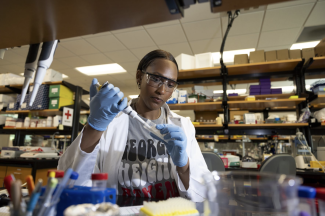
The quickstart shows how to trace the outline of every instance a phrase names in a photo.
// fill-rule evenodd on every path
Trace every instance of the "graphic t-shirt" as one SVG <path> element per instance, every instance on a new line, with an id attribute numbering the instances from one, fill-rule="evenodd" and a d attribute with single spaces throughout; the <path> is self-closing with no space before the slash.
<path id="1" fill-rule="evenodd" d="M 164 144 L 161 142 L 151 137 L 148 130 L 144 128 L 142 124 L 135 119 L 129 117 L 129 129 L 127 141 L 124 153 L 118 169 L 118 194 L 125 196 L 147 197 L 151 198 L 164 199 L 171 197 L 179 196 L 175 180 L 171 170 L 171 159 Z M 166 113 L 163 107 L 161 109 L 161 114 L 159 118 L 155 120 L 151 120 L 156 124 L 166 124 Z M 144 121 L 148 120 L 140 116 Z"/>

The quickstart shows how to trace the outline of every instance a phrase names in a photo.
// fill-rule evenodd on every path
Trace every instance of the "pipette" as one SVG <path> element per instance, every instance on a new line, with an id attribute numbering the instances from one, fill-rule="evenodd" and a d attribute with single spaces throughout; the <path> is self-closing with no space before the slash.
<path id="1" fill-rule="evenodd" d="M 30 81 L 33 77 L 33 75 L 37 67 L 37 57 L 40 44 L 39 43 L 37 44 L 32 44 L 30 45 L 26 61 L 25 66 L 24 76 L 25 78 L 23 86 L 21 95 L 20 106 L 21 106 L 24 101 L 26 94 L 27 90 L 29 86 Z"/>
<path id="2" fill-rule="evenodd" d="M 32 105 L 35 99 L 39 88 L 42 83 L 47 70 L 50 66 L 53 60 L 53 58 L 58 42 L 58 40 L 53 40 L 55 41 L 44 42 L 42 46 L 42 50 L 39 59 L 38 66 L 34 81 L 34 86 L 29 103 L 29 106 L 33 106 Z"/>
<path id="3" fill-rule="evenodd" d="M 124 108 L 123 112 L 128 115 L 134 119 L 138 120 L 139 122 L 143 124 L 144 128 L 151 132 L 161 139 L 164 140 L 164 135 L 160 133 L 161 132 L 157 129 L 156 128 L 156 124 L 151 121 L 148 118 L 147 121 L 142 120 L 136 111 L 131 108 L 133 107 L 129 106 L 126 106 L 126 108 Z M 105 86 L 109 84 L 109 82 L 107 81 L 102 85 L 100 85 L 99 81 L 96 85 L 96 87 L 98 91 Z M 121 101 L 117 104 L 120 104 L 122 100 Z"/>

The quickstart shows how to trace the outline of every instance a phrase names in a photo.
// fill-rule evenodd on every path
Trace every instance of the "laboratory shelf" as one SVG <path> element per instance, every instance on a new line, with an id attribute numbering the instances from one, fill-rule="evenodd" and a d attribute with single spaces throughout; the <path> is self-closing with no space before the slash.
<path id="1" fill-rule="evenodd" d="M 325 67 L 325 57 L 314 57 L 313 59 L 313 63 L 308 67 L 307 71 L 309 70 L 320 69 L 324 69 Z"/>
<path id="2" fill-rule="evenodd" d="M 315 107 L 320 106 L 325 106 L 325 95 L 317 95 L 317 98 L 316 98 L 310 102 L 310 106 L 311 105 Z"/>
<path id="3" fill-rule="evenodd" d="M 168 105 L 171 110 L 186 110 L 203 111 L 216 111 L 220 110 L 221 111 L 223 110 L 221 101 L 216 101 L 218 102 L 206 102 L 194 103 L 176 104 L 170 104 Z"/>
<path id="4" fill-rule="evenodd" d="M 58 115 L 62 115 L 62 111 L 59 109 L 47 109 L 43 110 L 12 110 L 3 112 L 1 113 L 10 114 L 19 114 L 26 115 L 30 114 L 38 116 L 49 116 Z"/>
<path id="5" fill-rule="evenodd" d="M 248 64 L 232 65 L 227 66 L 228 72 L 229 77 L 237 75 L 243 75 L 252 74 L 259 73 L 257 74 L 270 73 L 274 73 L 288 71 L 293 71 L 301 60 L 302 59 L 296 59 L 292 60 L 274 61 L 270 62 L 252 63 Z M 204 78 L 211 78 L 220 77 L 220 71 L 221 67 L 219 66 L 217 67 L 203 68 L 184 70 L 179 71 L 178 81 L 182 81 L 187 79 Z"/>
<path id="6" fill-rule="evenodd" d="M 194 127 L 197 128 L 223 128 L 223 125 L 211 124 L 199 125 L 195 125 L 194 123 Z"/>
<path id="7" fill-rule="evenodd" d="M 263 110 L 267 108 L 268 108 L 289 109 L 291 109 L 289 108 L 295 109 L 296 106 L 302 102 L 306 101 L 306 98 L 295 98 L 293 99 L 285 99 L 265 100 L 245 101 L 228 101 L 229 108 L 234 108 L 251 110 L 252 109 L 250 108 Z"/>
<path id="8" fill-rule="evenodd" d="M 3 127 L 3 129 L 19 130 L 57 130 L 57 127 L 37 127 L 33 128 L 17 127 Z"/>
<path id="9" fill-rule="evenodd" d="M 228 127 L 231 128 L 277 128 L 281 127 L 282 128 L 303 127 L 308 126 L 308 123 L 275 123 L 271 124 L 229 124 Z"/>
<path id="10" fill-rule="evenodd" d="M 255 99 L 258 100 L 265 100 L 266 98 L 270 98 L 285 99 L 289 99 L 290 96 L 294 96 L 296 94 L 269 94 L 265 95 L 255 95 Z M 244 101 L 247 96 L 228 96 L 228 101 L 239 101 L 243 100 Z"/>

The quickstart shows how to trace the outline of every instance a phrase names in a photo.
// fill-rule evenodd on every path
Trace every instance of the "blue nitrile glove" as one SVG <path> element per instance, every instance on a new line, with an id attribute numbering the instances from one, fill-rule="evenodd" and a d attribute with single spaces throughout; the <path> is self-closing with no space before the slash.
<path id="1" fill-rule="evenodd" d="M 119 104 L 117 103 L 122 99 L 124 95 L 117 86 L 116 88 L 111 84 L 102 87 L 98 93 L 95 85 L 98 81 L 94 78 L 90 87 L 90 114 L 88 118 L 88 124 L 96 130 L 100 131 L 104 131 L 115 116 L 127 106 L 127 97 Z"/>
<path id="2" fill-rule="evenodd" d="M 188 161 L 188 156 L 186 150 L 187 142 L 187 138 L 182 128 L 178 126 L 170 124 L 160 124 L 156 125 L 156 127 L 160 132 L 162 134 L 166 134 L 164 137 L 165 140 L 162 140 L 158 137 L 152 133 L 150 133 L 151 136 L 158 140 L 163 141 L 166 146 L 168 152 L 172 159 L 174 164 L 179 167 L 182 167 L 186 165 Z"/>

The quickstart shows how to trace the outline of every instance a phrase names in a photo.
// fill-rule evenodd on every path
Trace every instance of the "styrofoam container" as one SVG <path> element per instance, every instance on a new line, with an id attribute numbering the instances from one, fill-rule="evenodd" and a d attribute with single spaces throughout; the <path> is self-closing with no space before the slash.
<path id="1" fill-rule="evenodd" d="M 179 90 L 178 95 L 178 97 L 185 97 L 186 99 L 187 95 L 188 97 L 187 90 Z"/>
<path id="2" fill-rule="evenodd" d="M 184 70 L 191 69 L 195 68 L 195 57 L 190 55 L 184 54 L 183 53 L 179 55 L 175 58 L 178 65 L 179 70 Z"/>
<path id="3" fill-rule="evenodd" d="M 211 52 L 209 53 L 196 54 L 195 57 L 195 67 L 198 68 L 203 68 L 212 67 L 214 66 L 212 53 Z"/>
<path id="4" fill-rule="evenodd" d="M 178 97 L 178 104 L 188 103 L 187 102 L 186 98 L 187 99 L 188 98 L 184 97 Z"/>

